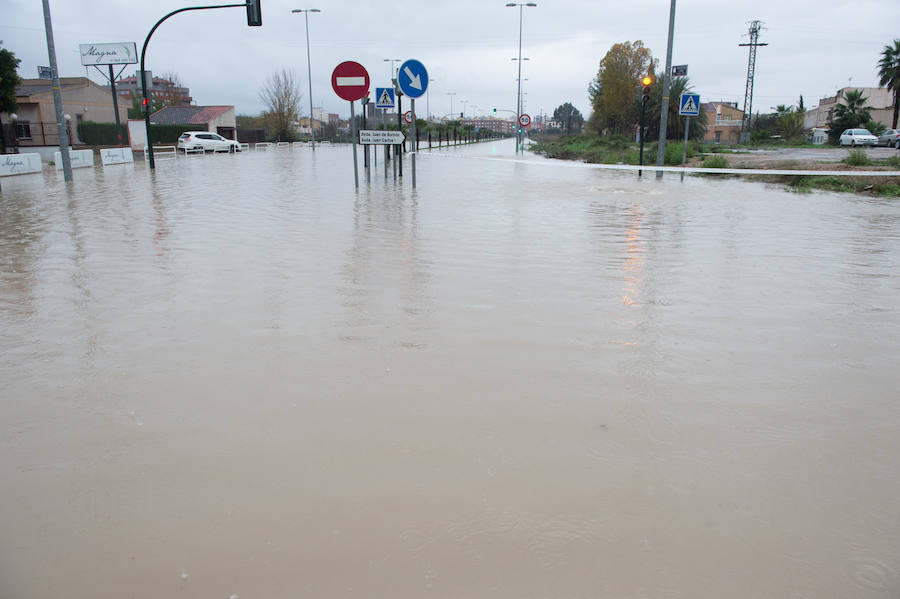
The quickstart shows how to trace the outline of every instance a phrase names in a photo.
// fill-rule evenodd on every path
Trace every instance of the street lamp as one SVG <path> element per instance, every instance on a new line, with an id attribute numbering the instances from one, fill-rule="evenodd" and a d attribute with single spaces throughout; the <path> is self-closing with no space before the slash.
<path id="1" fill-rule="evenodd" d="M 394 63 L 399 63 L 403 61 L 400 59 L 387 59 L 387 58 L 383 60 L 386 62 L 390 62 L 391 64 L 391 68 L 390 75 L 389 79 L 392 79 L 396 77 L 396 73 L 394 67 Z"/>
<path id="2" fill-rule="evenodd" d="M 430 92 L 431 86 L 430 84 L 436 80 L 432 78 L 429 78 L 429 86 L 426 89 L 426 104 L 427 120 L 431 120 L 430 105 Z"/>
<path id="3" fill-rule="evenodd" d="M 315 140 L 313 116 L 313 106 L 311 82 L 311 68 L 308 23 L 308 14 L 322 12 L 318 9 L 293 9 L 291 13 L 304 13 L 306 29 L 307 52 L 308 64 L 309 95 L 310 109 L 310 118 L 311 146 L 314 151 L 315 148 Z"/>
<path id="4" fill-rule="evenodd" d="M 464 115 L 466 105 L 468 102 L 468 100 L 460 100 L 460 102 L 463 106 L 462 111 L 462 116 L 463 120 L 465 118 Z"/>
<path id="5" fill-rule="evenodd" d="M 450 96 L 450 111 L 451 119 L 453 116 L 453 97 L 457 94 L 454 92 L 448 92 L 447 95 Z"/>
<path id="6" fill-rule="evenodd" d="M 520 3 L 511 2 L 504 5 L 507 7 L 514 7 L 518 6 L 520 10 L 519 29 L 519 42 L 518 65 L 518 84 L 517 95 L 516 134 L 516 154 L 520 152 L 521 136 L 520 128 L 518 121 L 521 115 L 521 76 L 522 54 L 522 33 L 523 7 L 535 7 L 538 5 L 534 2 Z"/>

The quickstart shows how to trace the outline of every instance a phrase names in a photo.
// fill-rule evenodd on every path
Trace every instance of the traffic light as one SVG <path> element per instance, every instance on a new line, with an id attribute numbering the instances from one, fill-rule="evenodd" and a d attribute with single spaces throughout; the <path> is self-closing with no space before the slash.
<path id="1" fill-rule="evenodd" d="M 142 103 L 142 107 L 145 112 L 149 112 L 150 106 L 149 98 L 143 98 Z"/>
<path id="2" fill-rule="evenodd" d="M 650 92 L 650 87 L 653 81 L 651 77 L 645 76 L 641 81 L 642 87 L 643 85 L 642 92 L 642 102 L 646 102 L 649 98 Z"/>
<path id="3" fill-rule="evenodd" d="M 493 108 L 493 113 L 495 114 L 497 113 L 497 109 L 495 108 Z"/>
<path id="4" fill-rule="evenodd" d="M 247 22 L 248 26 L 262 26 L 261 7 L 261 0 L 247 0 Z"/>

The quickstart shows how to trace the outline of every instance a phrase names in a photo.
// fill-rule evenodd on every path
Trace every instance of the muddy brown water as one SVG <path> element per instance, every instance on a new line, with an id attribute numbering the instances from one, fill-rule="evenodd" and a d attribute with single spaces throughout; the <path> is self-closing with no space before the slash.
<path id="1" fill-rule="evenodd" d="M 354 193 L 349 148 L 341 146 L 162 161 L 152 177 L 143 164 L 80 170 L 68 189 L 56 173 L 4 179 L 0 200 L 0 595 L 3 599 L 370 597 L 897 598 L 900 594 L 900 278 L 900 202 L 829 193 L 798 194 L 739 180 L 637 176 L 514 157 L 508 141 L 419 156 L 417 191 L 385 177 L 382 167 Z"/>

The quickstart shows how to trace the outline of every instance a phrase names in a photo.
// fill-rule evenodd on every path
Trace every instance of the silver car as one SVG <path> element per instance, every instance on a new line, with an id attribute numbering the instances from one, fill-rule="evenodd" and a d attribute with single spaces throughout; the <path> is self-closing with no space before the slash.
<path id="1" fill-rule="evenodd" d="M 876 145 L 878 138 L 865 129 L 847 129 L 840 135 L 840 146 L 858 146 L 865 145 L 872 146 Z"/>
<path id="2" fill-rule="evenodd" d="M 893 147 L 900 150 L 900 129 L 888 129 L 878 136 L 877 146 Z"/>

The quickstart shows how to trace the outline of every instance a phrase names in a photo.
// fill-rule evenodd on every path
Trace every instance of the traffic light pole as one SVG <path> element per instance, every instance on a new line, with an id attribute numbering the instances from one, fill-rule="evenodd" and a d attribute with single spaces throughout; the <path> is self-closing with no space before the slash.
<path id="1" fill-rule="evenodd" d="M 239 4 L 226 4 L 220 5 L 187 7 L 175 10 L 167 14 L 163 17 L 152 27 L 147 36 L 142 47 L 140 62 L 140 70 L 142 89 L 142 108 L 144 111 L 144 115 L 147 143 L 146 150 L 148 154 L 150 170 L 155 169 L 155 165 L 151 134 L 150 109 L 148 92 L 146 83 L 145 60 L 145 56 L 150 39 L 155 31 L 164 21 L 178 13 L 189 11 L 198 10 L 216 9 L 234 7 L 249 7 L 254 6 L 253 0 L 249 0 Z"/>
<path id="2" fill-rule="evenodd" d="M 645 108 L 648 98 L 648 94 L 643 94 L 641 102 L 640 125 L 640 143 L 639 162 L 639 166 L 643 166 L 643 156 L 645 132 Z M 638 170 L 639 178 L 642 174 L 642 169 Z"/>

